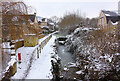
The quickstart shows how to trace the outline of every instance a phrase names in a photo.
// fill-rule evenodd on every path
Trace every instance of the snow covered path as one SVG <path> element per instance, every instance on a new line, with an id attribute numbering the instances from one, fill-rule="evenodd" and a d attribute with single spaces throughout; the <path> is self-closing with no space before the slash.
<path id="1" fill-rule="evenodd" d="M 54 36 L 52 36 L 52 37 L 48 42 L 43 48 L 41 53 L 39 57 L 39 59 L 37 59 L 37 49 L 33 55 L 33 51 L 38 47 L 38 45 L 34 47 L 22 47 L 17 50 L 16 54 L 17 56 L 18 52 L 21 52 L 22 56 L 21 54 L 22 57 L 21 64 L 18 64 L 17 62 L 17 73 L 10 79 L 48 79 L 53 76 L 50 76 L 51 72 L 50 73 L 51 65 L 51 61 L 50 63 L 51 59 L 51 54 L 49 53 L 53 53 L 53 49 L 52 45 L 54 44 L 54 41 L 56 37 Z M 39 40 L 39 44 L 41 44 L 42 41 L 46 39 L 49 35 Z M 32 64 L 30 61 L 31 61 L 31 57 L 33 58 L 32 60 Z"/>
<path id="2" fill-rule="evenodd" d="M 27 77 L 25 78 L 28 79 L 48 79 L 52 77 L 51 74 L 51 70 L 50 72 L 51 66 L 51 53 L 53 53 L 53 49 L 52 45 L 54 44 L 54 41 L 56 37 L 54 36 L 52 36 L 52 38 L 50 40 L 43 49 L 39 59 L 34 60 L 33 64 L 32 65 L 31 69 Z"/>

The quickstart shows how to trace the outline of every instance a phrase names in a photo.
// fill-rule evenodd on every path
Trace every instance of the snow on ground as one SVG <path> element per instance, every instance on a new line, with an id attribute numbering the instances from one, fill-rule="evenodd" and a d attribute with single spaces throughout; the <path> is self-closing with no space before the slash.
<path id="1" fill-rule="evenodd" d="M 31 55 L 35 48 L 36 47 L 22 47 L 18 49 L 16 53 L 16 56 L 20 51 L 21 55 L 21 63 L 20 65 L 17 61 L 17 73 L 11 78 L 14 79 L 22 79 L 23 78 L 28 67 L 28 65 Z M 18 59 L 18 58 L 17 57 L 17 59 Z"/>
<path id="2" fill-rule="evenodd" d="M 43 49 L 39 59 L 38 59 L 34 61 L 30 71 L 27 77 L 25 78 L 28 79 L 51 79 L 52 78 L 50 68 L 51 70 L 51 53 L 53 53 L 53 49 L 52 45 L 54 44 L 54 41 L 56 37 L 54 36 L 52 36 L 52 38 L 50 40 Z"/>
<path id="3" fill-rule="evenodd" d="M 3 42 L 2 47 L 3 48 L 9 48 L 7 49 L 12 48 L 10 46 L 10 42 Z"/>
<path id="4" fill-rule="evenodd" d="M 76 74 L 84 74 L 82 70 L 78 71 L 77 70 Z"/>
<path id="5" fill-rule="evenodd" d="M 52 46 L 50 46 L 54 43 L 55 37 L 56 36 L 52 36 L 51 40 L 49 41 L 43 49 L 39 59 L 34 60 L 36 59 L 34 59 L 32 64 L 33 64 L 29 73 L 28 74 L 27 79 L 45 79 L 49 78 L 46 76 L 49 76 L 51 66 L 50 59 L 51 59 L 50 56 L 51 58 L 50 54 L 52 51 Z M 26 73 L 30 63 L 30 59 L 32 56 L 33 51 L 38 47 L 38 45 L 34 47 L 23 47 L 19 48 L 16 52 L 16 56 L 19 52 L 23 55 L 20 56 L 22 57 L 21 64 L 18 63 L 17 66 L 17 73 L 11 78 L 14 79 L 21 79 L 25 78 Z M 39 40 L 39 44 L 49 36 L 50 35 L 46 36 L 43 38 Z M 36 53 L 35 51 L 36 54 L 33 56 L 37 55 L 37 51 Z M 35 58 L 34 56 L 33 58 Z"/>

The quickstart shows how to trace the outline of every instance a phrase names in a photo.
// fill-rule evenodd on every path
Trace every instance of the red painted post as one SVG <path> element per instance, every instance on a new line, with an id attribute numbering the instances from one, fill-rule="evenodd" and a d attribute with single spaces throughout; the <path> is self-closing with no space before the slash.
<path id="1" fill-rule="evenodd" d="M 19 51 L 18 56 L 19 63 L 21 63 L 21 53 Z"/>

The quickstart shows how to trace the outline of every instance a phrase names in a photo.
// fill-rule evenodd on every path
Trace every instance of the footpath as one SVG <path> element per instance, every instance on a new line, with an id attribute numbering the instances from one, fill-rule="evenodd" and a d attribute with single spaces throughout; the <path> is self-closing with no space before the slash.
<path id="1" fill-rule="evenodd" d="M 17 50 L 16 55 L 20 52 L 21 54 L 21 61 L 20 65 L 17 61 L 17 70 L 16 74 L 10 79 L 51 79 L 52 77 L 51 70 L 50 72 L 51 66 L 51 54 L 54 53 L 54 49 L 53 48 L 54 42 L 56 37 L 55 36 L 51 34 L 51 38 L 50 35 L 47 36 L 39 40 L 39 44 L 37 46 L 33 47 L 22 47 Z"/>

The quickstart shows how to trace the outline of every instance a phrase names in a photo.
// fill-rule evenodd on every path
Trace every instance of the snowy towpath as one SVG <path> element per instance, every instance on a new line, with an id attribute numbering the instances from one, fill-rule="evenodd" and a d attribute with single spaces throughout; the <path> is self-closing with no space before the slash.
<path id="1" fill-rule="evenodd" d="M 51 69 L 51 53 L 53 53 L 53 49 L 52 45 L 54 44 L 54 41 L 56 37 L 53 35 L 52 37 L 42 50 L 42 51 L 39 58 L 38 59 L 33 56 L 36 56 L 37 55 L 37 51 L 36 50 L 34 55 L 32 55 L 33 51 L 39 46 L 31 47 L 23 47 L 18 49 L 17 51 L 18 52 L 16 53 L 21 52 L 22 56 L 22 60 L 21 64 L 17 64 L 17 73 L 11 78 L 14 79 L 47 79 L 52 78 L 50 69 Z M 30 58 L 33 57 L 32 65 L 31 66 L 30 63 Z M 39 44 L 45 39 L 48 37 L 45 37 L 39 41 Z M 31 70 L 27 71 L 29 66 L 30 65 L 30 69 Z M 27 72 L 29 73 L 26 73 Z"/>
<path id="2" fill-rule="evenodd" d="M 52 36 L 52 38 L 50 40 L 43 49 L 41 53 L 40 58 L 35 60 L 34 61 L 32 65 L 31 69 L 27 77 L 25 78 L 28 79 L 51 79 L 52 75 L 51 77 L 51 70 L 50 72 L 51 66 L 51 53 L 53 53 L 53 49 L 52 45 L 54 44 L 54 41 L 56 37 L 54 36 Z"/>

